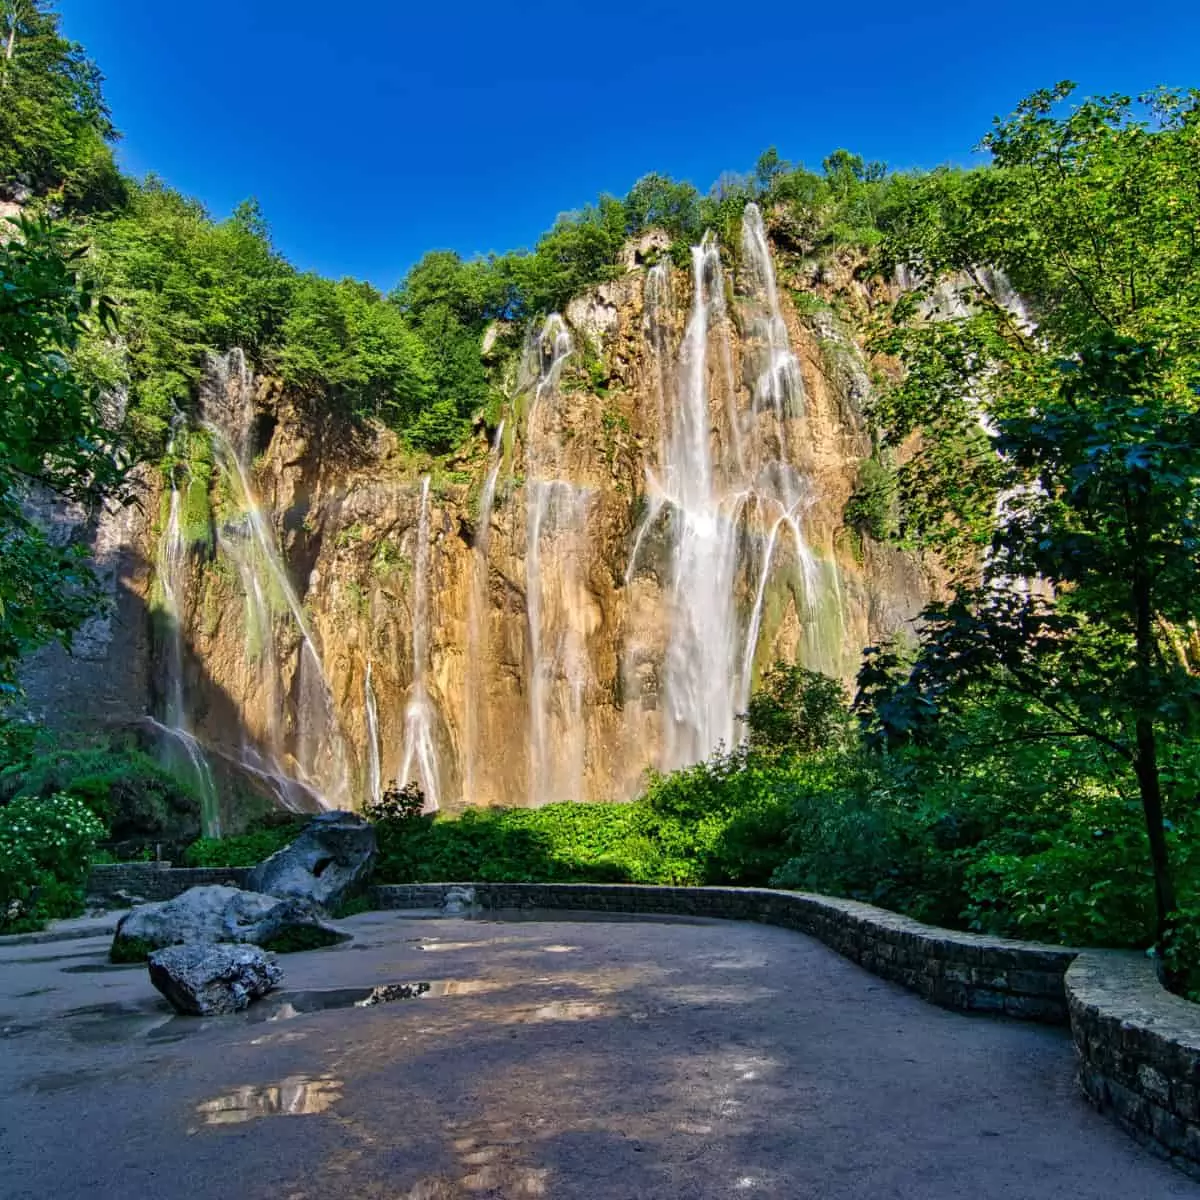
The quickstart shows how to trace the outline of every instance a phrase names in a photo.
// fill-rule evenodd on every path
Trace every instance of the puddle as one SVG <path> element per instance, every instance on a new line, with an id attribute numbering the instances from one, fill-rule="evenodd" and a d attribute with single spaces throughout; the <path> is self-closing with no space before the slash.
<path id="1" fill-rule="evenodd" d="M 197 1105 L 196 1112 L 205 1125 L 238 1124 L 265 1117 L 318 1114 L 327 1110 L 342 1098 L 343 1081 L 329 1076 L 314 1078 L 294 1075 L 274 1084 L 242 1087 Z"/>

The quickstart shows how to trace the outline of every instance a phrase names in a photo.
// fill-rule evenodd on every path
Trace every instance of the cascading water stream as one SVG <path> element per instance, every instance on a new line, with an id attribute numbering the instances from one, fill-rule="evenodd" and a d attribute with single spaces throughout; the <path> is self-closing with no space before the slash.
<path id="1" fill-rule="evenodd" d="M 381 764 L 377 699 L 372 681 L 373 665 L 368 659 L 364 685 L 367 732 L 368 792 L 371 803 L 378 805 L 382 799 L 382 768 Z"/>
<path id="2" fill-rule="evenodd" d="M 819 559 L 805 536 L 803 521 L 812 498 L 810 484 L 792 460 L 788 434 L 793 421 L 804 416 L 806 406 L 802 376 L 781 311 L 776 276 L 761 211 L 753 202 L 744 209 L 742 225 L 742 271 L 749 312 L 748 339 L 758 367 L 753 389 L 753 409 L 756 423 L 769 422 L 772 459 L 762 438 L 758 447 L 756 490 L 764 518 L 769 522 L 742 657 L 740 677 L 742 707 L 748 702 L 769 584 L 788 568 L 798 582 L 803 597 L 804 657 L 810 667 L 840 674 L 840 647 L 844 635 L 837 568 L 834 558 Z M 794 561 L 790 564 L 776 562 L 785 539 L 791 543 Z"/>
<path id="3" fill-rule="evenodd" d="M 498 481 L 504 458 L 503 441 L 505 423 L 502 419 L 497 429 L 491 451 L 492 462 L 485 479 L 479 502 L 480 509 L 474 541 L 473 576 L 469 607 L 467 638 L 467 689 L 465 719 L 463 786 L 464 800 L 473 804 L 478 784 L 478 762 L 485 722 L 486 700 L 483 685 L 483 665 L 488 649 L 486 627 L 491 524 Z"/>
<path id="4" fill-rule="evenodd" d="M 291 807 L 302 807 L 316 797 L 323 806 L 349 804 L 350 788 L 344 745 L 328 680 L 304 610 L 290 581 L 275 535 L 252 486 L 247 462 L 254 416 L 254 383 L 240 349 L 212 362 L 212 379 L 202 395 L 205 428 L 211 436 L 215 457 L 228 483 L 239 520 L 222 522 L 219 531 L 220 548 L 236 566 L 245 593 L 247 654 L 259 661 L 267 688 L 268 744 L 265 755 L 255 746 L 244 747 L 248 764 L 267 776 L 276 778 L 280 801 Z M 297 668 L 294 749 L 289 755 L 286 748 L 282 671 L 276 648 L 276 613 L 290 617 L 300 637 Z"/>
<path id="5" fill-rule="evenodd" d="M 438 811 L 440 804 L 440 780 L 434 733 L 434 712 L 426 681 L 429 637 L 430 511 L 430 478 L 427 474 L 422 480 L 414 574 L 413 630 L 412 635 L 413 679 L 405 711 L 404 742 L 400 779 L 403 783 L 418 782 L 424 795 L 426 811 Z"/>
<path id="6" fill-rule="evenodd" d="M 664 666 L 666 709 L 664 765 L 669 769 L 701 760 L 721 743 L 733 744 L 735 731 L 734 658 L 738 639 L 735 588 L 739 557 L 739 527 L 745 496 L 737 491 L 721 494 L 714 465 L 709 383 L 709 338 L 714 318 L 723 315 L 724 277 L 716 238 L 709 233 L 692 252 L 693 300 L 681 349 L 677 404 L 662 466 L 664 497 L 672 509 L 673 558 L 671 584 L 671 632 Z"/>
<path id="7" fill-rule="evenodd" d="M 182 516 L 183 498 L 176 475 L 173 470 L 167 521 L 157 547 L 156 575 L 162 592 L 162 614 L 166 635 L 166 647 L 164 713 L 160 727 L 172 736 L 173 744 L 182 752 L 185 767 L 197 789 L 201 804 L 201 822 L 203 835 L 218 838 L 221 832 L 220 812 L 216 787 L 211 768 L 204 751 L 194 735 L 185 698 L 183 672 L 182 604 L 187 585 L 188 547 L 184 533 Z M 168 458 L 173 455 L 178 434 L 175 429 L 168 447 Z"/>
<path id="8" fill-rule="evenodd" d="M 582 799 L 586 744 L 583 706 L 591 674 L 581 614 L 585 591 L 581 566 L 587 552 L 591 492 L 565 478 L 560 414 L 555 411 L 559 379 L 574 345 L 562 316 L 552 313 L 527 346 L 523 375 L 532 390 L 526 436 L 526 591 L 530 726 L 529 803 L 536 806 L 555 800 Z M 550 542 L 550 570 L 544 563 L 544 542 Z"/>

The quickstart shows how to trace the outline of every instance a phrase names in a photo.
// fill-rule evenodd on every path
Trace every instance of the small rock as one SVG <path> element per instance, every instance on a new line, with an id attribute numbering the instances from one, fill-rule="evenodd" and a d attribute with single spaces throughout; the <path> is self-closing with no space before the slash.
<path id="1" fill-rule="evenodd" d="M 194 944 L 172 947 L 154 952 L 149 959 L 149 975 L 152 983 L 179 1013 L 201 1016 L 223 1015 L 244 1010 L 249 1004 L 277 987 L 284 975 L 271 955 L 254 946 L 218 944 Z"/>
<path id="2" fill-rule="evenodd" d="M 450 915 L 460 914 L 471 910 L 476 905 L 476 896 L 474 888 L 457 886 L 448 888 L 443 899 L 442 908 L 443 913 Z"/>

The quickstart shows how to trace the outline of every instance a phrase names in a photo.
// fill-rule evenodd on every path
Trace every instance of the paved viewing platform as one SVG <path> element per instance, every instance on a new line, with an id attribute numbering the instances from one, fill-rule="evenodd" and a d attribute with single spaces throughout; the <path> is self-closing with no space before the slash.
<path id="1" fill-rule="evenodd" d="M 346 1195 L 375 1200 L 438 1200 L 476 1196 L 647 1200 L 758 1197 L 1087 1200 L 1197 1196 L 1197 1185 L 1143 1149 L 1087 1105 L 1078 1090 L 1070 1036 L 1062 1028 L 947 1011 L 863 970 L 811 938 L 781 928 L 697 918 L 638 918 L 565 913 L 467 919 L 373 911 L 343 922 L 356 938 L 347 946 L 284 956 L 285 988 L 240 1016 L 203 1020 L 174 1016 L 140 967 L 107 964 L 108 939 L 99 925 L 68 941 L 0 945 L 0 1173 L 5 1197 L 110 1200 L 149 1194 L 167 1200 L 314 1200 Z M 408 983 L 418 996 L 362 1006 L 375 987 Z"/>

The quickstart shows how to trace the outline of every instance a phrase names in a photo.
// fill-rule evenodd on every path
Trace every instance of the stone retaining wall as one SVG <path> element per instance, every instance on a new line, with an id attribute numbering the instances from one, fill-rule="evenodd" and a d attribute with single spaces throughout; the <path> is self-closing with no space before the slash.
<path id="1" fill-rule="evenodd" d="M 965 1011 L 999 1013 L 1022 1019 L 1064 1024 L 1069 1020 L 1062 977 L 1077 953 L 1064 948 L 992 938 L 935 928 L 866 904 L 814 895 L 766 889 L 669 887 L 589 884 L 520 884 L 412 885 L 374 887 L 373 907 L 390 909 L 438 907 L 448 886 L 474 886 L 478 903 L 485 908 L 531 908 L 674 914 L 753 921 L 782 926 L 809 934 L 877 975 L 903 985 L 936 1004 Z"/>
<path id="2" fill-rule="evenodd" d="M 125 897 L 136 897 L 146 901 L 159 901 L 171 899 L 192 887 L 228 883 L 242 888 L 249 873 L 249 868 L 178 868 L 163 862 L 125 863 L 94 866 L 90 871 L 86 890 L 90 902 L 100 904 L 122 904 Z"/>
<path id="3" fill-rule="evenodd" d="M 1080 1084 L 1091 1101 L 1141 1142 L 1169 1158 L 1195 1178 L 1200 1178 L 1200 1007 L 1168 992 L 1159 983 L 1153 963 L 1142 955 L 1084 951 L 1064 976 L 1072 1030 L 1080 1064 Z"/>

